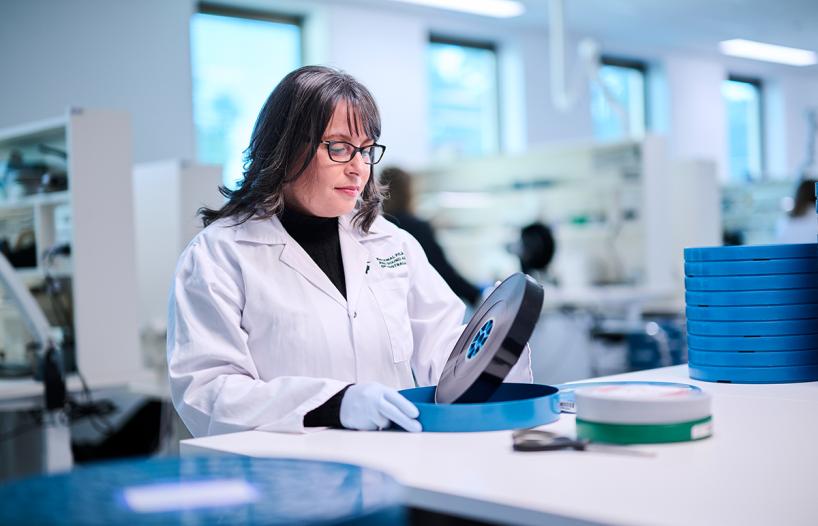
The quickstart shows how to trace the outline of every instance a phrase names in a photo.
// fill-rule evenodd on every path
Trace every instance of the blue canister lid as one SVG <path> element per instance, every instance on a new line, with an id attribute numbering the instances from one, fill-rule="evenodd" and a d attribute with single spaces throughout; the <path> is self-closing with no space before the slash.
<path id="1" fill-rule="evenodd" d="M 747 337 L 739 336 L 701 336 L 688 334 L 688 348 L 707 351 L 784 351 L 818 349 L 818 334 L 778 336 Z"/>
<path id="2" fill-rule="evenodd" d="M 753 245 L 687 248 L 683 250 L 685 262 L 747 260 L 770 259 L 809 258 L 818 257 L 818 243 L 813 243 L 801 244 Z"/>
<path id="3" fill-rule="evenodd" d="M 687 334 L 702 336 L 738 336 L 751 337 L 797 335 L 806 335 L 818 333 L 818 319 L 807 319 L 803 320 L 767 321 L 699 321 L 687 320 Z"/>
<path id="4" fill-rule="evenodd" d="M 685 295 L 686 305 L 691 306 L 757 306 L 803 304 L 818 303 L 818 287 L 808 289 L 763 290 L 743 291 L 719 291 L 715 292 L 699 291 L 687 291 Z"/>
<path id="5" fill-rule="evenodd" d="M 728 261 L 688 262 L 684 263 L 685 275 L 689 277 L 723 277 L 747 275 L 790 274 L 818 272 L 818 255 L 814 258 L 801 258 L 766 260 Z"/>
<path id="6" fill-rule="evenodd" d="M 558 389 L 549 385 L 514 383 L 502 383 L 487 402 L 473 403 L 439 404 L 434 401 L 435 387 L 424 387 L 401 390 L 401 394 L 418 407 L 420 414 L 418 418 L 425 432 L 472 432 L 506 430 L 539 426 L 556 421 L 560 415 Z"/>
<path id="7" fill-rule="evenodd" d="M 405 511 L 402 504 L 403 490 L 393 478 L 381 472 L 353 465 L 309 460 L 269 459 L 227 455 L 119 461 L 77 467 L 70 472 L 57 475 L 36 477 L 0 486 L 0 524 L 107 525 L 113 524 L 142 525 L 200 525 L 245 524 L 249 525 L 322 524 L 405 524 Z"/>
<path id="8" fill-rule="evenodd" d="M 731 307 L 709 306 L 705 307 L 687 306 L 686 311 L 687 320 L 700 321 L 760 321 L 813 319 L 818 318 L 818 304 L 803 304 L 801 305 L 744 306 Z"/>
<path id="9" fill-rule="evenodd" d="M 779 383 L 810 382 L 818 380 L 818 366 L 814 365 L 774 367 L 731 367 L 709 366 L 688 363 L 690 377 L 697 380 L 714 382 L 735 383 Z"/>
<path id="10" fill-rule="evenodd" d="M 701 351 L 690 348 L 688 352 L 689 361 L 702 366 L 764 367 L 773 366 L 818 365 L 818 349 L 812 350 L 790 351 L 747 352 L 733 351 Z"/>
<path id="11" fill-rule="evenodd" d="M 799 274 L 778 274 L 755 276 L 709 277 L 685 278 L 685 291 L 718 292 L 722 291 L 727 292 L 746 290 L 768 290 L 811 289 L 818 288 L 818 273 L 803 273 Z"/>

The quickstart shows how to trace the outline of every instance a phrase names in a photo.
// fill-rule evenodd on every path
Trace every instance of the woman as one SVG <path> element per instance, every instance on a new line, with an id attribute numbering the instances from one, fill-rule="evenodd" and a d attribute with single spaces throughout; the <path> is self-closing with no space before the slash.
<path id="1" fill-rule="evenodd" d="M 194 437 L 249 429 L 300 432 L 306 427 L 329 426 L 368 430 L 386 428 L 391 421 L 410 431 L 420 431 L 417 409 L 397 389 L 435 384 L 461 331 L 464 306 L 431 267 L 416 240 L 378 215 L 383 194 L 372 170 L 386 149 L 377 143 L 381 131 L 379 111 L 369 91 L 347 74 L 326 67 L 307 66 L 288 74 L 274 90 L 261 111 L 252 134 L 243 181 L 235 191 L 220 189 L 229 201 L 219 210 L 202 209 L 204 228 L 181 254 L 171 292 L 168 337 L 169 373 L 174 404 Z M 528 352 L 509 375 L 509 380 L 532 381 Z"/>

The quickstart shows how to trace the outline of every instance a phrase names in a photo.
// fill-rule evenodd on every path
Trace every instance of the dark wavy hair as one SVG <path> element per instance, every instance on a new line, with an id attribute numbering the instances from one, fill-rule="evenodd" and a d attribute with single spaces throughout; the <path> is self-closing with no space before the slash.
<path id="1" fill-rule="evenodd" d="M 380 181 L 385 188 L 388 188 L 388 192 L 382 204 L 384 214 L 393 216 L 397 214 L 407 213 L 411 213 L 413 192 L 412 187 L 412 176 L 407 172 L 399 167 L 389 166 L 380 171 Z"/>
<path id="2" fill-rule="evenodd" d="M 243 179 L 234 191 L 220 185 L 219 190 L 229 201 L 218 210 L 202 207 L 199 211 L 204 227 L 221 218 L 235 218 L 238 225 L 252 218 L 266 219 L 280 213 L 284 206 L 284 187 L 301 176 L 314 158 L 328 124 L 338 103 L 345 100 L 350 110 L 346 119 L 351 129 L 376 141 L 380 137 L 381 129 L 380 115 L 373 97 L 367 88 L 344 72 L 324 66 L 305 66 L 291 72 L 275 87 L 260 112 L 254 127 L 249 147 L 245 152 Z M 370 164 L 370 176 L 364 188 L 352 223 L 366 233 L 380 212 L 384 192 Z"/>

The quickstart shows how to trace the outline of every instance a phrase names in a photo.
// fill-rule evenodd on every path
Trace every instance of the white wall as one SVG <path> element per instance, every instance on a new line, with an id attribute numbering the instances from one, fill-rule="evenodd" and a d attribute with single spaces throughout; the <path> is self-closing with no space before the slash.
<path id="1" fill-rule="evenodd" d="M 719 63 L 679 56 L 665 57 L 664 63 L 667 79 L 669 100 L 671 104 L 669 128 L 670 145 L 670 158 L 684 160 L 691 159 L 715 161 L 720 180 L 726 179 L 727 167 L 727 132 L 726 109 L 721 93 L 721 88 L 725 75 L 724 67 Z"/>
<path id="2" fill-rule="evenodd" d="M 134 157 L 137 162 L 174 157 L 192 158 L 195 154 L 193 133 L 188 28 L 194 0 L 71 0 L 2 1 L 0 10 L 0 128 L 62 115 L 68 106 L 121 109 L 131 113 L 134 135 Z"/>
<path id="3" fill-rule="evenodd" d="M 388 147 L 387 162 L 412 167 L 421 166 L 427 159 L 427 94 L 425 81 L 427 30 L 421 20 L 392 14 L 386 11 L 354 8 L 340 4 L 332 7 L 329 14 L 332 29 L 329 34 L 329 52 L 326 63 L 348 71 L 371 90 L 377 101 L 382 114 L 383 133 L 380 141 Z M 356 28 L 356 38 L 350 38 L 350 32 L 349 28 Z"/>

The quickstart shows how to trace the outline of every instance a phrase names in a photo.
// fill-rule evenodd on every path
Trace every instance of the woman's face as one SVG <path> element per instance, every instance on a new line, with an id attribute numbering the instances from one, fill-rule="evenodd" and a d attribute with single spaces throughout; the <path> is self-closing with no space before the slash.
<path id="1" fill-rule="evenodd" d="M 345 163 L 334 162 L 329 156 L 327 145 L 321 144 L 309 166 L 299 178 L 285 187 L 284 194 L 286 204 L 294 207 L 300 212 L 319 217 L 338 217 L 352 211 L 369 178 L 370 165 L 364 163 L 360 152 L 356 152 L 352 160 Z M 323 141 L 344 141 L 359 147 L 373 144 L 375 140 L 360 134 L 360 130 L 350 129 L 350 123 L 355 121 L 348 113 L 348 104 L 343 100 L 337 104 L 329 123 L 322 137 Z"/>

